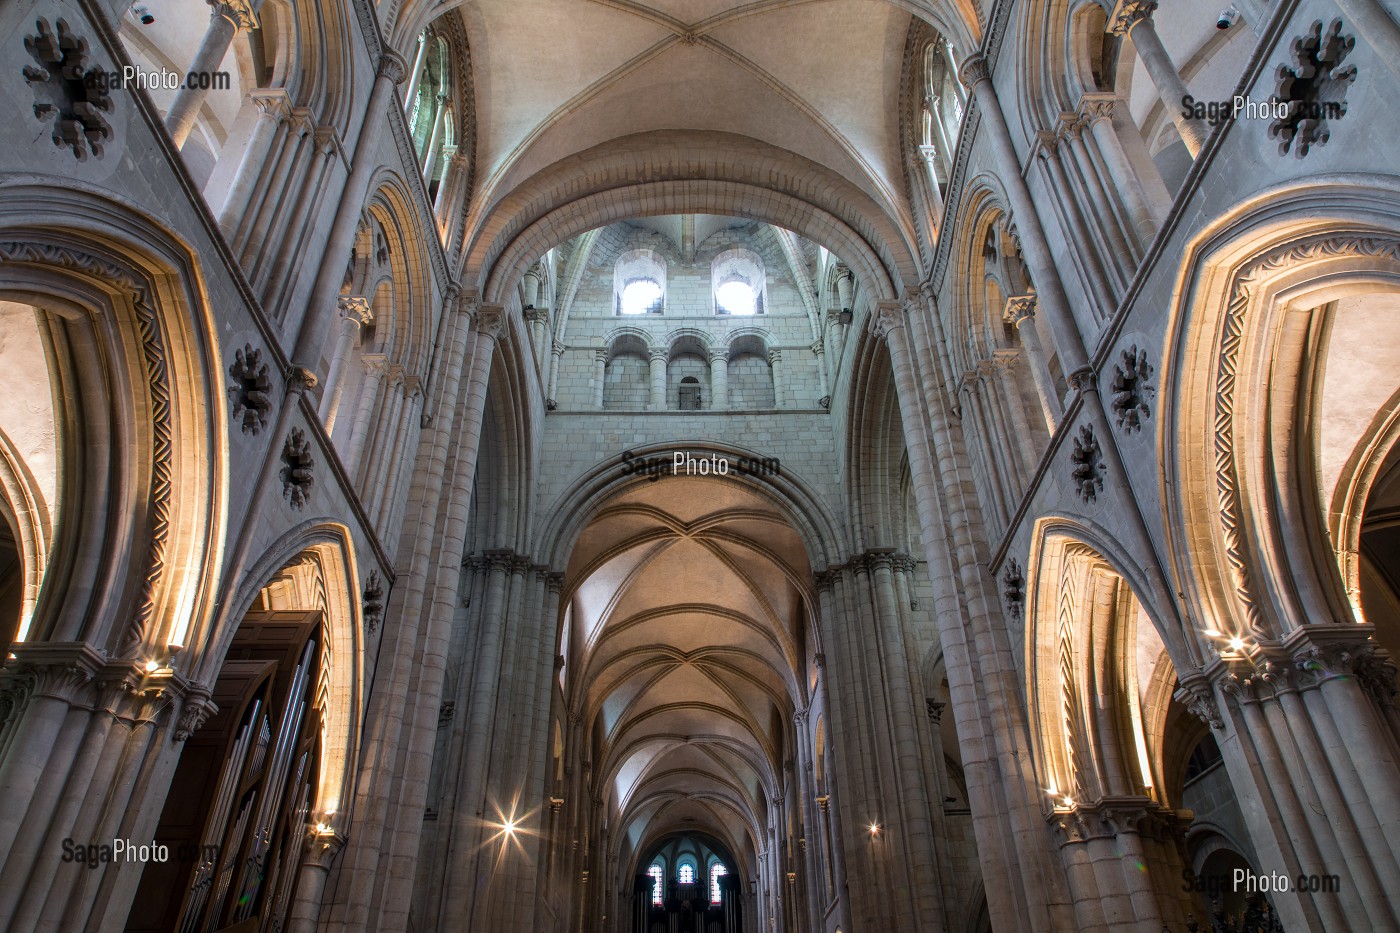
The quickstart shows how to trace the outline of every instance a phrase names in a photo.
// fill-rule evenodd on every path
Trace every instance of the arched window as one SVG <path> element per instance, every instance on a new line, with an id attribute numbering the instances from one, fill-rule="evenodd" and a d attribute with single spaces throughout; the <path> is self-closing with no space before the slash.
<path id="1" fill-rule="evenodd" d="M 654 862 L 649 868 L 647 873 L 652 882 L 652 904 L 659 907 L 663 905 L 663 879 L 664 871 L 662 865 L 658 862 Z"/>
<path id="2" fill-rule="evenodd" d="M 693 859 L 686 858 L 680 861 L 678 866 L 677 877 L 678 883 L 682 885 L 692 885 L 696 883 L 696 865 Z"/>
<path id="3" fill-rule="evenodd" d="M 710 897 L 711 903 L 717 905 L 721 903 L 721 899 L 720 878 L 728 874 L 727 868 L 720 861 L 714 861 L 711 865 L 709 870 L 710 880 Z"/>
<path id="4" fill-rule="evenodd" d="M 663 260 L 651 249 L 638 249 L 626 252 L 618 258 L 614 272 L 614 296 L 616 313 L 620 315 L 659 314 L 663 311 L 666 289 L 666 266 Z"/>
<path id="5" fill-rule="evenodd" d="M 701 410 L 702 405 L 701 392 L 701 387 L 697 378 L 692 376 L 685 376 L 681 381 L 678 391 L 678 410 Z"/>
<path id="6" fill-rule="evenodd" d="M 735 249 L 722 252 L 712 263 L 712 287 L 716 314 L 746 316 L 764 313 L 766 275 L 763 261 L 758 255 L 747 250 Z"/>
<path id="7" fill-rule="evenodd" d="M 957 79 L 955 68 L 956 55 L 947 40 L 940 37 L 926 45 L 923 60 L 920 150 L 929 167 L 935 185 L 945 184 L 951 171 L 964 108 L 964 91 Z"/>

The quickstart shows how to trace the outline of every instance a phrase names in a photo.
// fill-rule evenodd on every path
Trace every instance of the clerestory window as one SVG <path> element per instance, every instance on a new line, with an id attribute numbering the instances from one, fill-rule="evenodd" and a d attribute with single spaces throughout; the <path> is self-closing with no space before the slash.
<path id="1" fill-rule="evenodd" d="M 663 867 L 658 863 L 653 863 L 648 869 L 647 874 L 651 878 L 652 886 L 652 904 L 659 907 L 663 905 Z"/>
<path id="2" fill-rule="evenodd" d="M 614 270 L 614 302 L 616 314 L 623 315 L 658 314 L 663 312 L 666 294 L 667 272 L 665 262 L 655 251 L 648 249 L 636 249 L 624 253 L 618 258 Z"/>
<path id="3" fill-rule="evenodd" d="M 716 315 L 750 316 L 764 313 L 766 272 L 761 258 L 755 253 L 741 249 L 733 249 L 724 252 L 715 258 L 712 264 L 712 286 Z"/>
<path id="4" fill-rule="evenodd" d="M 711 903 L 717 905 L 721 903 L 720 878 L 727 875 L 727 868 L 721 863 L 717 861 L 710 866 L 710 897 Z"/>

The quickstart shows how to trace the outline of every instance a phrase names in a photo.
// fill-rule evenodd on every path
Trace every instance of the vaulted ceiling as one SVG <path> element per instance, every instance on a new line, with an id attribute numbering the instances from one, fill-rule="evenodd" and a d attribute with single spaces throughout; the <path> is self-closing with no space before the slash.
<path id="1" fill-rule="evenodd" d="M 915 15 L 967 44 L 965 22 L 978 22 L 971 5 L 917 0 L 647 0 L 453 0 L 435 5 L 388 0 L 380 9 L 395 16 L 394 41 L 447 11 L 457 11 L 466 25 L 471 52 L 477 128 L 474 214 L 479 217 L 526 179 L 567 158 L 616 139 L 661 131 L 711 132 L 745 137 L 820 165 L 870 197 L 899 227 L 907 224 L 899 144 L 899 90 L 908 30 Z"/>
<path id="2" fill-rule="evenodd" d="M 599 513 L 582 535 L 569 564 L 569 619 L 571 649 L 564 675 L 571 706 L 581 714 L 592 745 L 593 770 L 624 846 L 624 859 L 665 833 L 700 828 L 715 834 L 736 852 L 749 852 L 767 824 L 772 798 L 781 792 L 782 762 L 792 756 L 792 714 L 806 705 L 806 555 L 797 536 L 779 513 L 753 492 L 722 480 L 670 476 L 633 486 Z"/>

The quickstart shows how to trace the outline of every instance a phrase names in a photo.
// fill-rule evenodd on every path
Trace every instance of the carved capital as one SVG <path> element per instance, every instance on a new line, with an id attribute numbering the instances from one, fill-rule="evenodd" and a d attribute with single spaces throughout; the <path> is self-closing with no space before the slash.
<path id="1" fill-rule="evenodd" d="M 347 837 L 337 830 L 321 823 L 308 834 L 306 860 L 307 864 L 329 872 L 335 859 L 348 841 Z"/>
<path id="2" fill-rule="evenodd" d="M 288 367 L 284 377 L 289 392 L 307 392 L 315 389 L 319 383 L 318 377 L 311 369 L 301 366 L 293 365 Z"/>
<path id="3" fill-rule="evenodd" d="M 1019 328 L 1024 322 L 1033 321 L 1037 304 L 1037 299 L 1034 293 L 1008 297 L 1003 313 L 1003 322 Z"/>
<path id="4" fill-rule="evenodd" d="M 877 337 L 888 341 L 891 334 L 904 325 L 904 310 L 901 302 L 883 301 L 877 304 L 876 311 L 870 317 L 872 331 Z"/>
<path id="5" fill-rule="evenodd" d="M 257 25 L 257 18 L 249 0 L 207 0 L 211 8 L 211 16 L 224 18 L 241 31 L 254 29 Z"/>
<path id="6" fill-rule="evenodd" d="M 1339 678 L 1351 678 L 1381 706 L 1393 706 L 1396 698 L 1396 665 L 1386 652 L 1377 645 L 1372 636 L 1373 626 L 1347 624 L 1327 625 L 1308 625 L 1290 635 L 1284 645 L 1291 656 L 1299 687 L 1305 689 Z"/>
<path id="7" fill-rule="evenodd" d="M 362 296 L 340 296 L 337 301 L 338 312 L 343 319 L 357 328 L 373 321 L 374 317 L 369 300 Z"/>
<path id="8" fill-rule="evenodd" d="M 990 67 L 984 56 L 979 53 L 968 57 L 961 65 L 959 71 L 959 80 L 967 87 L 975 91 L 977 85 L 983 82 L 990 81 Z"/>
<path id="9" fill-rule="evenodd" d="M 487 336 L 493 339 L 498 339 L 504 324 L 505 316 L 504 308 L 498 305 L 489 305 L 481 304 L 478 308 L 475 320 L 475 325 L 478 335 Z"/>
<path id="10" fill-rule="evenodd" d="M 1213 689 L 1205 676 L 1199 673 L 1185 675 L 1180 678 L 1181 686 L 1174 694 L 1174 698 L 1191 713 L 1211 727 L 1214 731 L 1223 731 L 1224 723 Z"/>
<path id="11" fill-rule="evenodd" d="M 209 688 L 199 684 L 191 684 L 186 693 L 172 736 L 174 742 L 184 742 L 198 730 L 207 720 L 218 712 L 218 707 L 210 698 Z"/>
<path id="12" fill-rule="evenodd" d="M 1078 110 L 1078 119 L 1088 126 L 1100 120 L 1107 120 L 1111 122 L 1117 106 L 1117 98 L 1112 93 L 1085 93 L 1081 98 Z"/>
<path id="13" fill-rule="evenodd" d="M 377 65 L 376 77 L 388 77 L 396 86 L 402 82 L 408 71 L 408 65 L 402 56 L 390 49 L 385 49 L 382 53 Z"/>
<path id="14" fill-rule="evenodd" d="M 1113 9 L 1109 17 L 1109 31 L 1120 35 L 1130 33 L 1133 28 L 1146 21 L 1150 20 L 1158 5 L 1157 0 L 1120 0 Z"/>
<path id="15" fill-rule="evenodd" d="M 280 120 L 286 118 L 291 112 L 290 98 L 284 88 L 260 88 L 252 90 L 248 93 L 248 99 L 258 110 L 260 115 Z"/>

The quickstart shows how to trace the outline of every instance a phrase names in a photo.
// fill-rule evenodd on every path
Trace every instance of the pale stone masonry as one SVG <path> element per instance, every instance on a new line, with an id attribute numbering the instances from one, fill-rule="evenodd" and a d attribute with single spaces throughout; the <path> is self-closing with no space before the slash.
<path id="1" fill-rule="evenodd" d="M 1395 706 L 1400 629 L 1400 180 L 1391 150 L 1400 133 L 1400 6 L 1393 0 L 1249 0 L 1225 11 L 1202 0 L 743 3 L 294 0 L 194 3 L 22 0 L 0 9 L 0 346 L 0 930 L 582 933 L 1110 933 L 1252 928 L 1323 933 L 1400 930 L 1400 723 Z M 117 78 L 165 68 L 194 82 L 150 91 Z"/>

